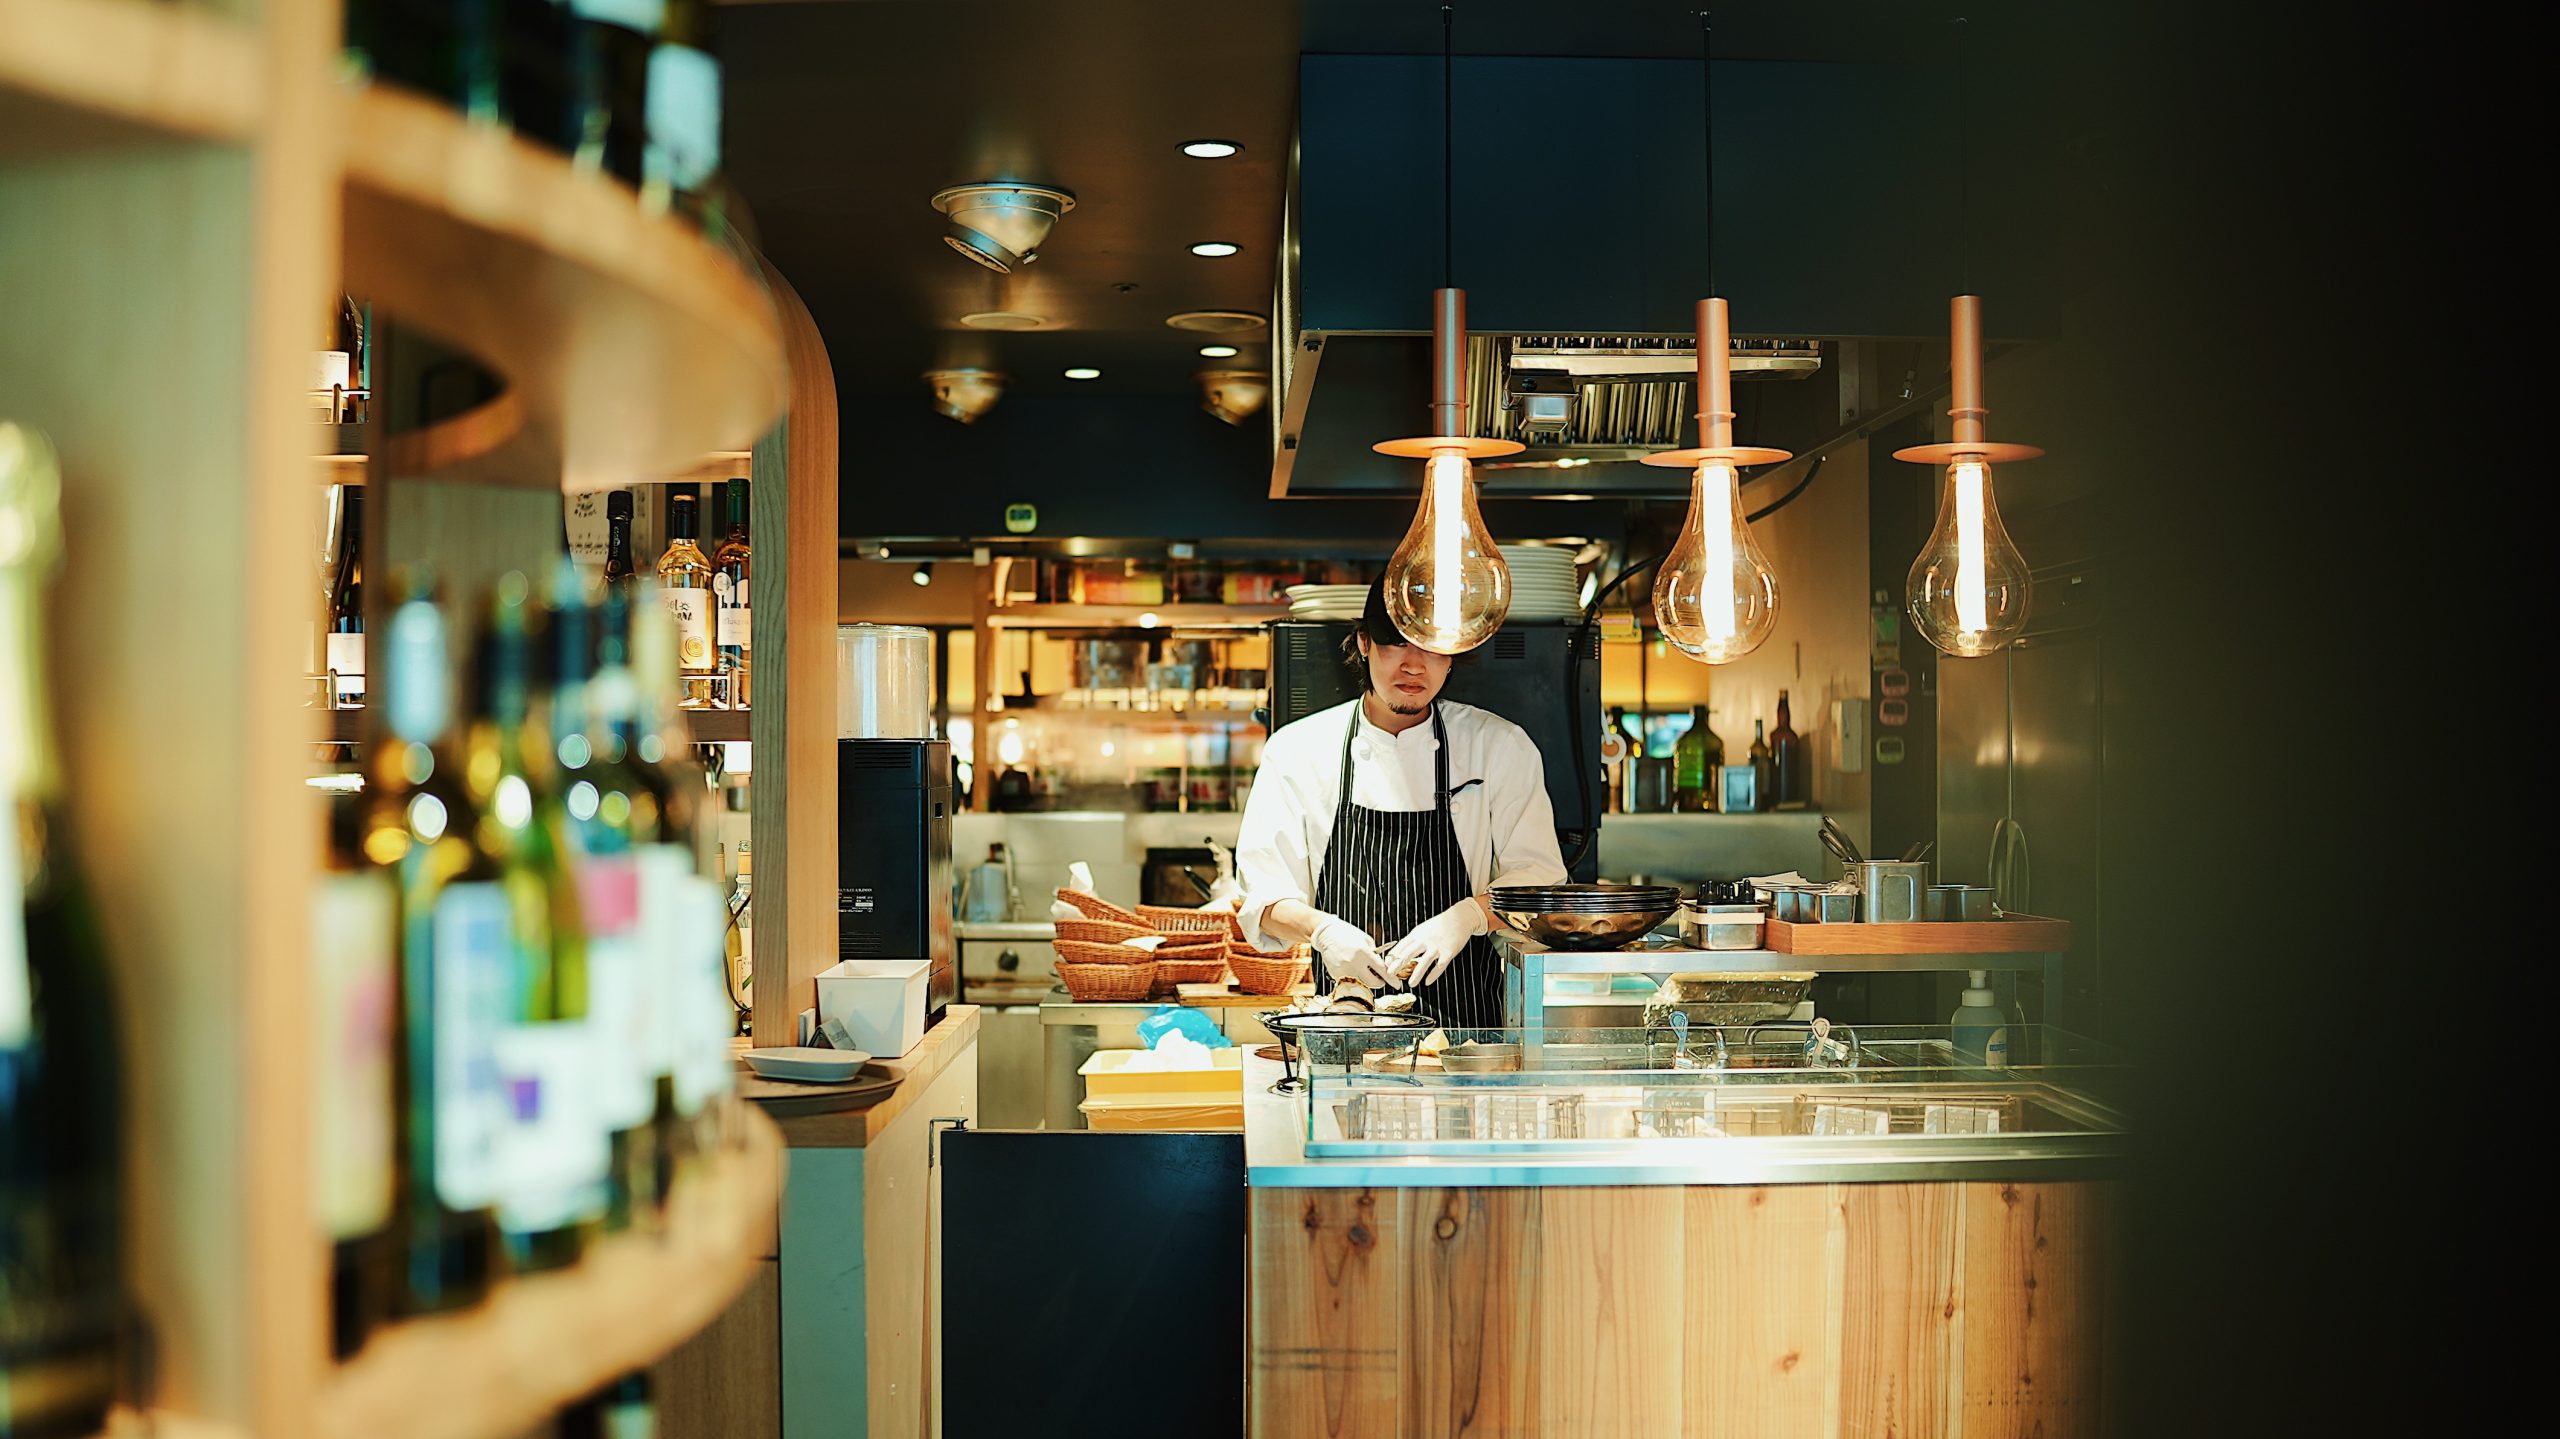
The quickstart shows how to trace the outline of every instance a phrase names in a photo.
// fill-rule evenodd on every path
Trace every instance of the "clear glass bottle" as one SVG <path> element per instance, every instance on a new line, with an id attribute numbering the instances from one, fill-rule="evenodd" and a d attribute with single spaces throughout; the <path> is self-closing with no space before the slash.
<path id="1" fill-rule="evenodd" d="M 732 477 L 725 486 L 726 534 L 713 556 L 712 585 L 716 602 L 714 637 L 728 708 L 747 709 L 751 703 L 752 615 L 750 599 L 752 556 L 749 528 L 749 502 L 748 481 Z"/>
<path id="2" fill-rule="evenodd" d="M 721 708 L 721 674 L 714 633 L 712 565 L 698 545 L 697 499 L 689 493 L 675 493 L 669 500 L 669 542 L 656 567 L 662 601 L 674 625 L 682 709 Z"/>

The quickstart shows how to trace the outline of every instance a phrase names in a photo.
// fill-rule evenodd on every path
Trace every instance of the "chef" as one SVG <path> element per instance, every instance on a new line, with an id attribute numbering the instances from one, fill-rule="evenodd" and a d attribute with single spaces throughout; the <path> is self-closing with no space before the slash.
<path id="1" fill-rule="evenodd" d="M 1408 642 L 1387 616 L 1382 584 L 1373 585 L 1346 659 L 1361 675 L 1359 698 L 1290 723 L 1269 737 L 1241 825 L 1237 853 L 1247 939 L 1265 950 L 1308 941 L 1317 951 L 1319 990 L 1352 980 L 1376 989 L 1410 988 L 1423 1012 L 1447 1027 L 1493 1027 L 1502 1024 L 1502 975 L 1489 935 L 1493 923 L 1488 893 L 1495 886 L 1555 884 L 1565 880 L 1540 753 L 1521 727 L 1484 710 L 1438 698 L 1454 660 Z"/>

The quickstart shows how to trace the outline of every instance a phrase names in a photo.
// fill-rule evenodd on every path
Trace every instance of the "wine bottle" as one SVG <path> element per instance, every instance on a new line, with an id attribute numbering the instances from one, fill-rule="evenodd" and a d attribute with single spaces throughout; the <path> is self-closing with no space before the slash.
<path id="1" fill-rule="evenodd" d="M 712 567 L 698 545 L 697 500 L 692 494 L 679 491 L 669 501 L 669 542 L 656 567 L 662 600 L 674 625 L 681 690 L 680 706 L 687 709 L 719 708 L 720 669 L 714 639 L 711 609 L 716 598 L 711 587 Z"/>
<path id="2" fill-rule="evenodd" d="M 442 0 L 428 5 L 405 0 L 349 0 L 345 10 L 342 68 L 355 77 L 397 84 L 431 95 L 478 122 L 498 123 L 506 117 L 509 95 L 504 57 L 514 48 L 506 43 L 510 19 L 519 23 L 532 15 L 524 0 Z"/>
<path id="3" fill-rule="evenodd" d="M 390 873 L 398 893 L 398 981 L 394 993 L 394 1231 L 399 1271 L 393 1309 L 412 1316 L 464 1307 L 486 1296 L 497 1267 L 496 1144 L 506 1110 L 493 1059 L 512 967 L 499 865 L 477 845 L 478 807 L 462 781 L 446 620 L 434 597 L 433 577 L 423 570 L 409 574 L 402 602 L 386 620 L 383 706 L 390 739 L 373 747 L 360 844 L 364 857 Z"/>
<path id="4" fill-rule="evenodd" d="M 609 1142 L 605 1221 L 608 1230 L 619 1230 L 663 1204 L 656 1147 L 666 1137 L 658 1115 L 658 1074 L 649 1065 L 655 991 L 640 909 L 639 850 L 660 841 L 665 805 L 637 770 L 612 721 L 629 710 L 629 677 L 618 638 L 597 644 L 590 581 L 566 564 L 554 587 L 550 632 L 557 659 L 552 708 L 553 731 L 568 819 L 569 848 L 587 935 L 588 1021 L 592 1037 L 594 1120 Z M 624 617 L 620 600 L 606 599 L 609 630 Z"/>
<path id="5" fill-rule="evenodd" d="M 750 596 L 752 550 L 749 534 L 749 497 L 747 480 L 732 477 L 725 486 L 727 530 L 714 555 L 712 585 L 717 604 L 715 638 L 727 705 L 736 710 L 750 707 L 752 634 Z"/>
<path id="6" fill-rule="evenodd" d="M 1788 691 L 1782 688 L 1778 694 L 1775 725 L 1768 736 L 1774 771 L 1774 807 L 1782 809 L 1803 808 L 1809 803 L 1809 777 L 1804 740 L 1792 729 Z"/>
<path id="7" fill-rule="evenodd" d="M 1755 810 L 1765 811 L 1774 808 L 1774 761 L 1765 734 L 1765 721 L 1754 720 L 1755 732 L 1749 755 L 1754 775 Z"/>
<path id="8" fill-rule="evenodd" d="M 647 135 L 642 192 L 644 204 L 693 214 L 708 232 L 718 235 L 726 226 L 713 186 L 721 165 L 722 71 L 712 43 L 712 0 L 666 0 L 647 74 Z"/>
<path id="9" fill-rule="evenodd" d="M 332 488 L 340 512 L 332 549 L 333 560 L 328 597 L 328 631 L 325 641 L 325 660 L 330 679 L 332 705 L 341 709 L 363 705 L 366 688 L 366 657 L 362 594 L 363 578 L 363 488 L 343 485 Z"/>
<path id="10" fill-rule="evenodd" d="M 664 0 L 566 0 L 569 132 L 566 145 L 578 165 L 593 168 L 635 187 L 643 183 L 647 122 L 647 90 L 655 37 L 662 23 Z"/>
<path id="11" fill-rule="evenodd" d="M 1674 792 L 1676 809 L 1689 812 L 1703 812 L 1713 807 L 1709 799 L 1709 788 L 1713 781 L 1708 762 L 1709 742 L 1713 737 L 1707 706 L 1693 706 L 1690 725 L 1674 746 Z"/>
<path id="12" fill-rule="evenodd" d="M 502 1139 L 498 1215 L 511 1260 L 519 1269 L 542 1270 L 573 1263 L 583 1252 L 590 1228 L 603 1219 L 610 1157 L 605 1133 L 592 1117 L 585 942 L 575 882 L 564 859 L 563 806 L 555 788 L 546 694 L 537 694 L 527 577 L 512 570 L 498 580 L 480 656 L 484 687 L 471 722 L 467 773 L 480 807 L 479 843 L 501 867 L 515 967 L 507 1021 L 497 1039 L 496 1062 L 510 1108 Z"/>
<path id="13" fill-rule="evenodd" d="M 626 591 L 635 571 L 632 531 L 634 508 L 633 496 L 626 489 L 609 492 L 606 501 L 608 539 L 603 574 L 607 587 L 617 592 Z"/>
<path id="14" fill-rule="evenodd" d="M 676 672 L 671 620 L 644 579 L 628 594 L 607 590 L 602 607 L 597 666 L 591 686 L 601 749 L 628 778 L 634 821 L 630 828 L 637 883 L 637 975 L 645 996 L 627 1040 L 633 1072 L 649 1086 L 646 1134 L 627 1137 L 616 1161 L 625 1168 L 634 1204 L 663 1206 L 685 1143 L 679 1129 L 674 1087 L 673 1025 L 665 996 L 666 976 L 674 970 L 674 894 L 695 863 L 694 834 L 702 814 L 700 778 L 682 760 L 683 748 L 668 742 L 658 708 L 671 705 Z M 650 707 L 642 705 L 642 674 L 659 697 Z"/>
<path id="15" fill-rule="evenodd" d="M 326 870 L 313 890 L 311 939 L 312 997 L 315 1209 L 331 1242 L 331 1338 L 335 1357 L 350 1357 L 393 1310 L 397 1285 L 397 1246 L 391 1222 L 394 1190 L 394 1033 L 398 894 L 392 874 L 363 855 L 364 811 L 359 794 L 347 791 L 330 798 Z"/>
<path id="16" fill-rule="evenodd" d="M 34 432 L 0 421 L 0 766 L 14 823 L 0 845 L 0 888 L 17 912 L 0 925 L 0 1435 L 84 1435 L 99 1431 L 116 1396 L 120 1343 L 130 1312 L 125 1296 L 123 1067 L 103 939 L 60 809 L 65 789 L 53 737 L 41 643 L 42 589 L 60 559 L 59 472 L 49 443 Z"/>

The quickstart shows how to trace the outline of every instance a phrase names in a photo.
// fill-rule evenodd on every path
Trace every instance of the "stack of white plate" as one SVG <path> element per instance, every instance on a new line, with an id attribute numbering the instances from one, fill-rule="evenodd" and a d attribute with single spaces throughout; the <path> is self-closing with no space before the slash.
<path id="1" fill-rule="evenodd" d="M 1573 550 L 1549 546 L 1505 545 L 1499 548 L 1510 571 L 1512 597 L 1508 618 L 1512 620 L 1537 620 L 1566 618 L 1580 613 L 1579 586 Z"/>
<path id="2" fill-rule="evenodd" d="M 1363 613 L 1368 587 L 1360 584 L 1342 585 L 1303 584 L 1287 587 L 1283 592 L 1290 605 L 1290 618 L 1297 620 L 1358 620 Z"/>

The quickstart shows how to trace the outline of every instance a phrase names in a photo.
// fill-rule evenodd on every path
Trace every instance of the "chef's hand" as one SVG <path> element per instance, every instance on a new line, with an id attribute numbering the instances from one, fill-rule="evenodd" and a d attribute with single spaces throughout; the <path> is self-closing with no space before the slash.
<path id="1" fill-rule="evenodd" d="M 1490 925 L 1482 905 L 1470 897 L 1413 929 L 1387 951 L 1385 957 L 1391 969 L 1400 969 L 1409 962 L 1412 968 L 1404 983 L 1415 989 L 1433 982 L 1443 976 L 1473 938 L 1487 933 Z"/>
<path id="2" fill-rule="evenodd" d="M 1321 956 L 1328 971 L 1336 981 L 1355 981 L 1380 989 L 1389 987 L 1375 942 L 1363 929 L 1339 918 L 1324 914 L 1311 934 L 1310 941 Z"/>

